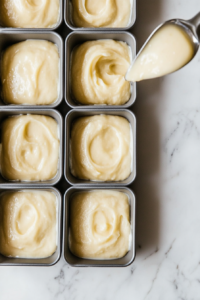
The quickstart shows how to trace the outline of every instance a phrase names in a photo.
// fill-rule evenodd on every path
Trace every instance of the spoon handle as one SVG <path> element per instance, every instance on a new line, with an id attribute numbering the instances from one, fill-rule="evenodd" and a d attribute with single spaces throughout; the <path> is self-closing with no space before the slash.
<path id="1" fill-rule="evenodd" d="M 193 19 L 188 20 L 188 22 L 192 24 L 194 26 L 195 26 L 197 32 L 199 28 L 200 30 L 200 11 L 199 13 L 192 18 Z"/>

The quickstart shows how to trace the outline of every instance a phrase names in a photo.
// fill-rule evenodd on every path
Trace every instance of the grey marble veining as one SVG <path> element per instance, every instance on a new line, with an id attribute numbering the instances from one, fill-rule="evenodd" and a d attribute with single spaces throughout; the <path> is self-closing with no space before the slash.
<path id="1" fill-rule="evenodd" d="M 135 262 L 127 268 L 73 268 L 66 265 L 62 259 L 56 266 L 46 268 L 26 267 L 0 267 L 0 300 L 7 300 L 48 300 L 84 300 L 119 300 L 123 299 L 146 300 L 200 300 L 200 294 L 200 52 L 197 56 L 187 67 L 178 72 L 164 78 L 138 83 L 138 97 L 133 108 L 137 118 L 138 136 L 138 171 L 137 178 L 132 187 L 136 195 L 137 203 L 137 254 Z M 200 10 L 200 0 L 138 0 L 138 9 L 137 22 L 133 30 L 140 47 L 151 32 L 158 24 L 167 19 L 177 17 L 189 19 Z"/>

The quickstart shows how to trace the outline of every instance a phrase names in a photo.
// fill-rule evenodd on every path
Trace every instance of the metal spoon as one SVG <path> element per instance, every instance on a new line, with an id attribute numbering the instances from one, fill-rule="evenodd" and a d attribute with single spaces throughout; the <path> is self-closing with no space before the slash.
<path id="1" fill-rule="evenodd" d="M 198 35 L 198 30 L 200 30 L 200 11 L 199 13 L 189 20 L 176 19 L 172 19 L 165 22 L 160 25 L 154 30 L 145 43 L 139 52 L 136 57 L 133 61 L 127 72 L 125 76 L 125 80 L 127 76 L 133 65 L 136 60 L 148 43 L 152 38 L 158 30 L 167 25 L 175 25 L 180 26 L 181 29 L 185 31 L 191 41 L 192 46 L 193 44 L 194 51 L 191 60 L 184 65 L 179 68 L 180 69 L 189 63 L 194 57 L 198 51 L 200 44 L 200 38 Z"/>

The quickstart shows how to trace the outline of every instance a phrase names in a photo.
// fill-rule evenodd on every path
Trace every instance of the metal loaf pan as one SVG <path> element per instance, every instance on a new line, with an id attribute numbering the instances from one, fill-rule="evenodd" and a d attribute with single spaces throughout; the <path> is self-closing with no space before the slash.
<path id="1" fill-rule="evenodd" d="M 53 108 L 59 105 L 61 102 L 63 98 L 63 67 L 64 63 L 63 48 L 63 40 L 59 34 L 52 32 L 39 31 L 38 33 L 35 29 L 35 31 L 15 31 L 11 30 L 13 31 L 1 31 L 0 34 L 0 58 L 1 60 L 1 55 L 4 50 L 10 46 L 16 43 L 18 43 L 29 39 L 46 40 L 50 41 L 57 45 L 60 57 L 59 68 L 59 95 L 57 100 L 53 103 L 49 105 L 24 105 L 6 104 L 3 100 L 0 92 L 0 109 L 5 108 L 10 108 L 21 109 L 28 108 L 26 109 L 33 108 Z M 0 84 L 0 90 L 1 88 L 1 82 Z"/>
<path id="2" fill-rule="evenodd" d="M 4 109 L 0 111 L 0 132 L 1 130 L 1 125 L 2 121 L 8 117 L 15 115 L 31 114 L 40 115 L 44 115 L 49 116 L 53 118 L 57 121 L 59 130 L 60 144 L 59 155 L 58 170 L 56 175 L 54 178 L 47 181 L 10 181 L 6 180 L 0 173 L 0 187 L 17 187 L 24 186 L 22 187 L 28 186 L 35 187 L 33 188 L 40 186 L 50 186 L 54 185 L 61 179 L 63 167 L 63 119 L 60 113 L 55 110 L 51 109 L 25 109 L 20 111 L 15 109 Z M 1 140 L 0 138 L 0 142 L 1 144 Z"/>
<path id="3" fill-rule="evenodd" d="M 33 30 L 42 31 L 48 31 L 55 30 L 60 26 L 63 21 L 63 0 L 60 0 L 60 4 L 59 19 L 57 23 L 54 27 L 46 28 L 21 28 L 17 27 L 19 28 L 9 27 L 2 27 L 0 24 L 0 30 L 6 30 L 19 31 L 17 30 L 22 31 L 24 30 L 29 31 Z"/>
<path id="4" fill-rule="evenodd" d="M 135 196 L 133 192 L 128 188 L 119 188 L 107 187 L 97 188 L 75 187 L 70 187 L 66 192 L 64 196 L 63 219 L 63 257 L 66 262 L 72 266 L 77 267 L 125 267 L 129 265 L 134 261 L 135 255 L 135 225 L 136 221 L 135 217 L 136 205 Z M 77 192 L 87 191 L 94 190 L 106 190 L 104 189 L 111 190 L 116 190 L 122 192 L 128 195 L 129 199 L 130 207 L 130 212 L 131 234 L 131 238 L 130 249 L 128 253 L 124 257 L 117 259 L 100 260 L 90 259 L 85 259 L 77 257 L 71 253 L 68 242 L 70 222 L 69 217 L 70 211 L 69 213 L 70 201 L 71 195 Z"/>
<path id="5" fill-rule="evenodd" d="M 55 264 L 59 261 L 61 255 L 62 237 L 61 235 L 62 231 L 62 197 L 59 191 L 53 187 L 49 188 L 42 188 L 38 186 L 37 187 L 31 188 L 20 188 L 22 189 L 12 187 L 0 189 L 0 194 L 5 192 L 25 190 L 43 190 L 52 192 L 56 195 L 58 203 L 57 210 L 57 247 L 56 251 L 52 256 L 45 258 L 31 258 L 16 258 L 6 257 L 0 254 L 0 266 L 51 266 Z M 0 197 L 0 202 L 1 200 L 1 195 Z"/>
<path id="6" fill-rule="evenodd" d="M 131 111 L 124 109 L 118 110 L 114 109 L 110 110 L 103 109 L 95 110 L 90 109 L 86 110 L 82 109 L 83 110 L 73 110 L 69 112 L 66 116 L 65 121 L 65 143 L 64 150 L 65 148 L 64 167 L 64 174 L 66 179 L 70 185 L 89 186 L 112 186 L 118 187 L 121 186 L 125 186 L 131 184 L 134 180 L 136 176 L 136 120 L 135 116 Z M 79 179 L 73 176 L 70 171 L 70 145 L 71 129 L 72 123 L 75 119 L 80 117 L 96 115 L 101 115 L 99 114 L 112 115 L 121 116 L 127 119 L 130 123 L 132 130 L 132 141 L 133 145 L 132 146 L 133 152 L 132 167 L 132 171 L 129 177 L 122 181 L 94 181 Z"/>
<path id="7" fill-rule="evenodd" d="M 79 30 L 83 31 L 90 30 L 97 31 L 102 30 L 106 31 L 113 30 L 129 30 L 134 24 L 136 20 L 137 11 L 136 6 L 136 0 L 131 0 L 132 2 L 132 11 L 130 20 L 129 24 L 125 27 L 120 28 L 120 27 L 113 28 L 105 27 L 77 27 L 73 24 L 72 15 L 72 9 L 73 11 L 72 5 L 72 1 L 70 0 L 65 0 L 64 11 L 64 19 L 67 26 L 72 30 Z"/>
<path id="8" fill-rule="evenodd" d="M 131 106 L 135 102 L 136 96 L 136 83 L 131 82 L 131 96 L 127 103 L 123 105 L 117 106 L 119 105 L 86 105 L 80 104 L 75 101 L 71 92 L 71 64 L 72 52 L 75 47 L 87 41 L 103 39 L 111 39 L 126 42 L 130 46 L 132 54 L 133 59 L 136 55 L 136 41 L 133 35 L 129 32 L 103 31 L 93 32 L 95 31 L 81 32 L 76 32 L 71 33 L 67 37 L 65 43 L 65 83 L 66 81 L 65 88 L 65 99 L 67 103 L 71 108 L 75 108 L 80 109 L 78 108 L 96 109 L 103 108 L 110 109 L 127 108 Z"/>

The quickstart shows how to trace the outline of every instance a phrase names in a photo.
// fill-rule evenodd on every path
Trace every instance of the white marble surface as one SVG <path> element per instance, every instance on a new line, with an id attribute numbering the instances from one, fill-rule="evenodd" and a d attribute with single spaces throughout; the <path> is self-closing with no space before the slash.
<path id="1" fill-rule="evenodd" d="M 42 299 L 71 300 L 75 299 L 102 300 L 119 300 L 123 299 L 146 300 L 200 300 L 200 294 L 200 52 L 192 63 L 179 72 L 167 77 L 138 84 L 138 97 L 133 109 L 137 117 L 138 125 L 138 174 L 137 179 L 133 186 L 137 199 L 137 256 L 135 261 L 130 267 L 113 269 L 105 268 L 72 268 L 66 265 L 62 260 L 55 266 L 46 268 L 26 267 L 0 267 L 0 300 L 38 300 Z M 137 23 L 133 30 L 140 47 L 155 26 L 164 20 L 175 17 L 190 18 L 200 10 L 200 0 L 138 0 L 138 10 Z"/>

